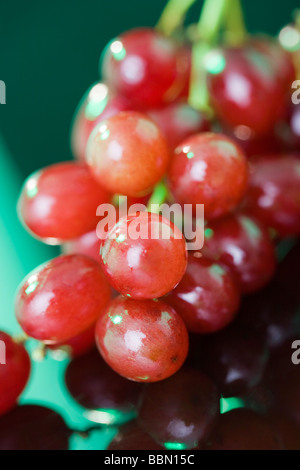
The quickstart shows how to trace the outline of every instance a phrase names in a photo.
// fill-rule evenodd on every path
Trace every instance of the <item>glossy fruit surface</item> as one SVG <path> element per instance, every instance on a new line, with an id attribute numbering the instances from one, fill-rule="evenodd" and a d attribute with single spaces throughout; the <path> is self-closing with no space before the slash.
<path id="1" fill-rule="evenodd" d="M 298 17 L 295 17 L 295 21 L 284 26 L 280 31 L 278 37 L 278 41 L 280 45 L 285 51 L 293 62 L 295 67 L 296 71 L 299 71 L 300 59 L 300 32 L 298 20 Z"/>
<path id="2" fill-rule="evenodd" d="M 189 73 L 189 57 L 185 49 L 179 47 L 173 39 L 166 37 L 155 30 L 150 28 L 137 28 L 122 34 L 108 45 L 102 58 L 101 71 L 105 81 L 119 93 L 141 107 L 154 107 L 163 105 L 173 101 L 179 96 L 186 84 Z"/>
<path id="3" fill-rule="evenodd" d="M 12 337 L 0 330 L 0 342 L 1 360 L 4 358 L 5 363 L 0 362 L 0 416 L 14 407 L 20 395 L 28 382 L 31 368 L 29 356 L 24 346 L 14 341 Z"/>
<path id="4" fill-rule="evenodd" d="M 69 450 L 69 439 L 71 432 L 67 427 L 63 419 L 59 414 L 52 410 L 43 406 L 33 405 L 23 405 L 17 407 L 6 415 L 0 418 L 0 450 Z"/>
<path id="5" fill-rule="evenodd" d="M 300 426 L 300 404 L 299 400 L 300 388 L 300 373 L 299 369 L 300 345 L 297 335 L 287 341 L 271 355 L 267 370 L 269 382 L 274 392 L 277 408 L 283 412 L 299 426 Z"/>
<path id="6" fill-rule="evenodd" d="M 257 160 L 253 163 L 250 175 L 249 187 L 246 199 L 246 209 L 257 217 L 267 226 L 274 229 L 281 237 L 300 234 L 300 159 L 291 155 L 284 155 L 279 158 L 275 156 L 272 158 Z"/>
<path id="7" fill-rule="evenodd" d="M 100 264 L 100 250 L 101 240 L 99 239 L 95 228 L 91 231 L 77 238 L 63 244 L 61 247 L 62 254 L 68 255 L 69 254 L 82 254 L 88 256 L 92 258 Z"/>
<path id="8" fill-rule="evenodd" d="M 274 395 L 272 389 L 270 385 L 266 379 L 266 374 L 264 373 L 262 378 L 257 385 L 251 387 L 245 392 L 238 396 L 243 402 L 245 408 L 250 409 L 265 415 L 274 409 L 275 401 Z"/>
<path id="9" fill-rule="evenodd" d="M 122 294 L 136 299 L 150 299 L 160 297 L 172 290 L 180 281 L 184 274 L 187 262 L 186 243 L 180 230 L 167 219 L 154 213 L 141 212 L 136 215 L 122 217 L 110 232 L 101 247 L 101 256 L 103 269 L 113 287 Z"/>
<path id="10" fill-rule="evenodd" d="M 215 221 L 210 223 L 205 232 L 205 243 L 202 251 L 204 255 L 208 257 L 224 264 L 229 267 L 243 293 L 250 293 L 258 290 L 268 283 L 274 274 L 276 266 L 275 249 L 268 232 L 264 225 L 263 225 L 253 218 L 243 214 L 235 214 L 221 220 Z"/>
<path id="11" fill-rule="evenodd" d="M 222 134 L 210 133 L 204 133 L 191 136 L 182 142 L 175 151 L 169 171 L 169 181 L 170 189 L 177 202 L 184 204 L 204 204 L 205 218 L 211 219 L 223 216 L 233 210 L 241 201 L 247 187 L 248 173 L 248 166 L 245 155 L 241 148 L 231 139 Z"/>
<path id="12" fill-rule="evenodd" d="M 191 254 L 188 259 L 188 266 L 183 278 L 177 287 L 166 297 L 166 301 L 181 315 L 190 331 L 196 333 L 212 333 L 221 329 L 228 325 L 233 319 L 238 309 L 240 301 L 240 292 L 230 273 L 223 267 L 219 264 L 204 258 L 196 258 Z"/>
<path id="13" fill-rule="evenodd" d="M 89 170 L 86 164 L 74 162 L 65 162 L 49 166 L 33 174 L 26 180 L 21 193 L 18 204 L 19 216 L 22 222 L 32 235 L 49 244 L 58 244 L 64 241 L 75 238 L 93 229 L 97 223 L 96 209 L 100 204 L 109 202 L 111 196 L 96 181 Z"/>
<path id="14" fill-rule="evenodd" d="M 298 311 L 300 303 L 299 286 L 299 278 L 297 274 L 299 269 L 300 255 L 300 244 L 296 243 L 279 263 L 272 281 L 263 289 L 250 295 L 244 296 L 238 316 L 237 321 L 250 329 L 255 330 L 264 336 L 266 343 L 270 350 L 274 350 L 282 345 L 290 338 L 300 333 L 300 322 Z M 282 257 L 283 247 L 279 246 L 277 250 Z"/>
<path id="15" fill-rule="evenodd" d="M 300 237 L 291 240 L 291 244 L 288 251 L 285 255 L 281 255 L 283 258 L 276 273 L 275 280 L 278 289 L 284 292 L 286 296 L 294 299 L 298 304 L 300 301 L 299 276 L 298 277 L 300 258 Z"/>
<path id="16" fill-rule="evenodd" d="M 276 432 L 266 418 L 251 410 L 241 408 L 234 409 L 226 413 L 222 414 L 217 425 L 207 442 L 206 446 L 207 450 L 282 450 L 280 439 Z"/>
<path id="17" fill-rule="evenodd" d="M 246 126 L 239 126 L 234 129 L 234 131 L 229 135 L 236 140 L 238 145 L 243 149 L 248 158 L 250 162 L 257 157 L 262 157 L 267 158 L 275 154 L 280 154 L 286 152 L 290 145 L 286 140 L 285 136 L 283 137 L 277 128 L 271 130 L 269 133 L 262 136 L 256 136 L 254 132 Z M 281 125 L 280 130 L 281 132 Z"/>
<path id="18" fill-rule="evenodd" d="M 296 71 L 295 64 L 289 52 L 285 51 L 281 46 L 272 36 L 262 35 L 258 35 L 256 36 L 252 36 L 250 40 L 250 45 L 255 49 L 265 56 L 270 65 L 274 67 L 274 71 L 276 75 L 277 80 L 289 91 L 290 86 L 296 77 Z"/>
<path id="19" fill-rule="evenodd" d="M 107 450 L 165 450 L 165 448 L 156 443 L 138 424 L 137 421 L 133 421 L 120 427 L 117 434 L 109 445 Z"/>
<path id="20" fill-rule="evenodd" d="M 118 221 L 120 214 L 122 204 L 121 202 L 120 207 L 114 207 L 113 205 L 107 206 L 105 205 L 101 215 L 97 210 L 98 218 L 98 222 L 96 227 L 92 230 L 84 234 L 77 238 L 68 241 L 60 246 L 62 254 L 82 254 L 90 257 L 99 263 L 101 262 L 100 251 L 101 244 L 105 239 L 110 231 Z M 135 204 L 142 204 L 147 206 L 147 201 L 145 197 L 143 198 L 127 198 L 127 210 L 124 203 L 124 213 L 126 214 L 131 206 Z M 110 217 L 111 212 L 107 211 L 108 206 L 110 210 L 114 211 L 112 217 Z"/>
<path id="21" fill-rule="evenodd" d="M 43 264 L 30 273 L 23 281 L 17 292 L 15 304 L 15 310 L 17 319 L 24 331 L 32 337 L 48 343 L 64 342 L 80 334 L 93 325 L 108 302 L 111 294 L 110 288 L 100 267 L 95 261 L 82 255 L 62 255 Z"/>
<path id="22" fill-rule="evenodd" d="M 296 150 L 300 151 L 300 103 L 298 104 L 293 106 L 289 122 L 290 126 L 291 134 L 294 146 Z M 300 57 L 300 52 L 299 55 Z"/>
<path id="23" fill-rule="evenodd" d="M 97 82 L 90 87 L 82 99 L 75 113 L 73 120 L 71 132 L 71 146 L 72 152 L 75 158 L 83 162 L 85 161 L 86 147 L 88 139 L 93 129 L 97 123 L 119 113 L 119 112 L 131 109 L 131 105 L 123 96 L 117 95 L 111 91 L 107 85 L 101 82 Z"/>
<path id="24" fill-rule="evenodd" d="M 96 413 L 90 413 L 91 420 L 94 415 L 96 421 L 101 422 L 101 415 L 104 423 L 114 424 L 117 420 L 117 412 L 122 413 L 134 413 L 138 400 L 142 385 L 125 379 L 113 371 L 105 362 L 100 355 L 96 348 L 86 354 L 71 361 L 66 370 L 65 377 L 66 386 L 73 397 L 79 404 L 88 410 L 94 410 Z M 109 422 L 109 415 L 111 415 L 111 422 Z M 84 416 L 89 417 L 88 412 Z"/>
<path id="25" fill-rule="evenodd" d="M 141 196 L 150 192 L 153 186 L 163 177 L 169 163 L 170 155 L 166 141 L 157 125 L 146 115 L 132 111 L 120 113 L 102 122 L 96 126 L 89 139 L 87 149 L 87 161 L 96 179 L 110 192 L 130 196 Z"/>
<path id="26" fill-rule="evenodd" d="M 210 130 L 210 124 L 205 115 L 188 104 L 188 103 L 182 101 L 177 103 L 173 103 L 161 109 L 150 110 L 148 113 L 160 128 L 170 147 L 173 150 L 184 140 L 190 136 L 202 132 L 206 132 Z"/>
<path id="27" fill-rule="evenodd" d="M 290 417 L 279 411 L 273 411 L 267 414 L 267 418 L 270 423 L 278 434 L 284 450 L 300 450 L 300 426 L 295 423 Z"/>
<path id="28" fill-rule="evenodd" d="M 95 324 L 94 324 L 83 332 L 73 338 L 72 338 L 65 342 L 59 342 L 55 344 L 51 344 L 47 345 L 47 348 L 53 351 L 62 351 L 68 354 L 72 358 L 84 355 L 85 354 L 92 349 L 95 348 Z"/>
<path id="29" fill-rule="evenodd" d="M 268 350 L 264 342 L 264 338 L 260 336 L 257 332 L 240 325 L 232 324 L 227 328 L 206 339 L 206 344 L 202 346 L 202 353 L 198 362 L 200 369 L 205 371 L 210 378 L 215 382 L 224 397 L 231 397 L 239 395 L 246 392 L 258 384 L 261 380 L 263 376 L 268 358 Z"/>
<path id="30" fill-rule="evenodd" d="M 96 341 L 101 354 L 104 359 L 113 370 L 128 379 L 141 382 L 153 382 L 162 380 L 174 374 L 182 365 L 186 358 L 188 350 L 188 334 L 182 318 L 168 305 L 161 301 L 147 300 L 134 300 L 120 296 L 112 300 L 105 311 L 98 320 L 96 328 Z"/>
<path id="31" fill-rule="evenodd" d="M 278 56 L 276 62 L 268 47 L 253 42 L 243 47 L 223 48 L 211 52 L 206 59 L 206 65 L 208 72 L 208 86 L 212 105 L 219 119 L 230 128 L 241 126 L 246 126 L 258 135 L 266 134 L 271 130 L 276 122 L 287 115 L 289 99 L 288 91 L 291 85 L 289 72 L 283 75 L 282 68 L 277 65 L 282 56 L 282 50 Z"/>
<path id="32" fill-rule="evenodd" d="M 219 393 L 215 385 L 207 376 L 192 368 L 183 368 L 178 372 L 167 380 L 154 384 L 149 384 L 142 392 L 138 413 L 138 421 L 145 431 L 146 431 L 158 442 L 165 445 L 177 443 L 184 448 L 193 448 L 210 433 L 219 415 Z"/>

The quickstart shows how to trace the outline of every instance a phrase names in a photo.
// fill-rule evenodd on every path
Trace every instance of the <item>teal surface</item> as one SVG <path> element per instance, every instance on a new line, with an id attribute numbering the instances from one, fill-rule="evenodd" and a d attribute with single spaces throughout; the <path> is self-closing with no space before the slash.
<path id="1" fill-rule="evenodd" d="M 22 178 L 1 137 L 0 138 L 0 329 L 12 334 L 17 334 L 22 332 L 15 319 L 14 310 L 14 297 L 17 286 L 24 276 L 35 267 L 45 261 L 52 258 L 58 254 L 57 248 L 47 246 L 33 239 L 21 225 L 17 217 L 16 204 L 22 182 Z M 92 423 L 83 417 L 83 410 L 70 396 L 64 385 L 64 372 L 69 360 L 58 361 L 48 357 L 41 362 L 32 361 L 32 370 L 30 380 L 21 398 L 20 403 L 32 403 L 47 406 L 59 412 L 63 417 L 70 428 L 79 431 L 87 429 Z M 70 449 L 105 449 L 116 431 L 112 426 L 91 433 L 88 437 L 83 439 L 78 433 L 74 433 L 70 442 Z M 31 354 L 38 344 L 34 341 L 29 341 L 26 345 Z"/>

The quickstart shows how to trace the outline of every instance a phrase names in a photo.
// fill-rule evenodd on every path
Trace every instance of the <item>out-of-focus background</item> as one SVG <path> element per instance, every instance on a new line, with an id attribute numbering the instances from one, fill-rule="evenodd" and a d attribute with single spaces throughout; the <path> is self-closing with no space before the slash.
<path id="1" fill-rule="evenodd" d="M 49 164 L 72 158 L 69 143 L 69 133 L 72 116 L 77 104 L 88 87 L 98 79 L 98 65 L 100 53 L 108 41 L 120 33 L 135 26 L 154 26 L 165 4 L 165 0 L 50 0 L 12 0 L 8 1 L 0 0 L 0 79 L 6 83 L 6 105 L 0 105 L 0 328 L 12 333 L 18 330 L 13 311 L 14 293 L 23 276 L 40 263 L 58 254 L 57 248 L 48 247 L 31 238 L 19 223 L 16 212 L 16 202 L 23 181 L 32 171 Z M 68 423 L 74 427 L 85 428 L 80 411 L 63 390 L 63 377 L 64 363 L 46 362 L 42 364 L 34 364 L 32 378 L 22 398 L 23 402 L 37 402 L 47 404 L 60 410 Z M 275 34 L 292 19 L 292 12 L 299 4 L 299 0 L 286 0 L 282 2 L 271 0 L 243 1 L 247 26 L 250 32 L 262 32 Z M 111 437 L 110 431 L 97 436 L 94 443 L 90 440 L 83 444 L 73 444 L 74 448 L 104 448 Z M 188 15 L 189 21 L 197 20 L 201 6 L 199 1 Z"/>
<path id="2" fill-rule="evenodd" d="M 5 81 L 7 88 L 7 106 L 0 106 L 0 127 L 9 149 L 20 169 L 26 175 L 41 166 L 71 157 L 69 146 L 69 128 L 73 111 L 84 92 L 98 77 L 98 64 L 101 51 L 107 42 L 124 30 L 137 26 L 152 26 L 156 23 L 165 4 L 165 0 L 46 0 L 8 1 L 0 0 L 0 79 Z M 300 5 L 298 0 L 275 1 L 271 0 L 244 0 L 243 4 L 248 28 L 251 32 L 263 31 L 275 35 L 280 28 L 291 20 L 291 12 Z M 199 14 L 201 3 L 197 1 L 188 18 L 197 20 Z"/>

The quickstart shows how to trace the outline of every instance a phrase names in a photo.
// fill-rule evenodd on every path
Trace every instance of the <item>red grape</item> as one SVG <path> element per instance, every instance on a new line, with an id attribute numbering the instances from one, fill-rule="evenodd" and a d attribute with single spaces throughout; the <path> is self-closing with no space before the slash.
<path id="1" fill-rule="evenodd" d="M 20 219 L 32 235 L 49 244 L 58 244 L 77 237 L 95 228 L 97 222 L 96 209 L 100 204 L 109 202 L 109 194 L 96 181 L 85 164 L 74 162 L 65 162 L 49 166 L 33 174 L 26 180 L 19 199 L 18 206 Z"/>
<path id="2" fill-rule="evenodd" d="M 291 134 L 291 139 L 296 150 L 300 151 L 300 104 L 292 106 L 292 111 L 289 122 L 290 126 Z"/>
<path id="3" fill-rule="evenodd" d="M 131 111 L 120 113 L 102 122 L 96 126 L 89 139 L 87 149 L 87 161 L 96 179 L 110 192 L 130 196 L 141 196 L 149 193 L 154 185 L 164 176 L 169 162 L 170 154 L 167 144 L 158 127 L 147 115 Z"/>
<path id="4" fill-rule="evenodd" d="M 275 129 L 270 132 L 266 135 L 260 136 L 256 136 L 248 127 L 240 126 L 235 128 L 233 133 L 230 133 L 230 136 L 235 139 L 239 146 L 243 149 L 250 161 L 254 160 L 256 157 L 260 157 L 267 158 L 272 155 L 277 154 L 283 153 L 289 148 L 289 144 L 286 140 L 285 135 L 281 135 L 283 131 L 280 126 L 280 129 Z"/>
<path id="5" fill-rule="evenodd" d="M 251 213 L 259 219 L 267 226 L 274 229 L 280 237 L 295 235 L 300 235 L 300 160 L 292 155 L 288 155 L 280 157 L 276 156 L 266 159 L 257 159 L 253 162 L 250 177 L 249 187 L 246 199 L 246 210 Z"/>
<path id="6" fill-rule="evenodd" d="M 95 229 L 77 238 L 64 243 L 61 247 L 62 254 L 82 254 L 88 256 L 92 258 L 100 264 L 100 249 L 101 241 L 98 237 L 96 229 Z"/>
<path id="7" fill-rule="evenodd" d="M 131 109 L 130 103 L 122 96 L 114 94 L 105 83 L 97 82 L 90 87 L 82 99 L 75 113 L 73 120 L 71 132 L 71 147 L 73 155 L 79 160 L 83 162 L 85 159 L 86 147 L 88 139 L 95 125 L 103 120 L 119 113 L 119 112 Z"/>
<path id="8" fill-rule="evenodd" d="M 4 345 L 3 352 L 4 350 L 5 364 L 0 363 L 0 415 L 4 414 L 14 407 L 20 395 L 28 382 L 31 368 L 30 359 L 25 347 L 21 344 L 14 341 L 12 337 L 0 330 L 0 346 Z"/>
<path id="9" fill-rule="evenodd" d="M 110 367 L 122 376 L 131 380 L 143 382 L 153 382 L 165 379 L 175 373 L 182 365 L 186 358 L 188 350 L 188 334 L 182 318 L 168 305 L 161 301 L 149 300 L 134 300 L 120 296 L 112 300 L 97 322 L 96 331 L 96 341 L 101 354 Z"/>
<path id="10" fill-rule="evenodd" d="M 85 354 L 93 348 L 95 347 L 95 323 L 92 326 L 83 332 L 76 336 L 70 339 L 66 342 L 60 342 L 47 345 L 47 348 L 54 351 L 60 350 L 65 351 L 72 357 L 77 357 Z"/>
<path id="11" fill-rule="evenodd" d="M 26 276 L 18 290 L 15 305 L 16 318 L 25 332 L 30 336 L 46 343 L 63 343 L 82 333 L 93 325 L 110 299 L 111 291 L 99 264 L 90 258 L 82 255 L 62 255 L 43 264 Z"/>
<path id="12" fill-rule="evenodd" d="M 204 255 L 208 257 L 224 264 L 229 267 L 243 293 L 250 293 L 258 290 L 267 284 L 271 279 L 274 274 L 276 266 L 275 248 L 265 227 L 255 219 L 243 214 L 235 214 L 210 223 L 205 232 L 205 240 L 204 247 L 202 251 Z"/>
<path id="13" fill-rule="evenodd" d="M 190 331 L 196 333 L 212 333 L 221 329 L 228 325 L 233 319 L 238 309 L 240 301 L 240 293 L 230 273 L 219 264 L 202 257 L 200 259 L 190 255 L 186 272 L 183 278 L 177 287 L 166 297 L 166 301 L 175 308 L 177 312 L 181 315 Z"/>
<path id="14" fill-rule="evenodd" d="M 221 134 L 209 133 L 204 133 L 191 136 L 182 142 L 177 148 L 171 163 L 169 174 L 170 189 L 178 203 L 185 204 L 204 204 L 205 218 L 212 219 L 226 215 L 239 204 L 246 190 L 248 177 L 248 165 L 244 152 L 233 140 Z"/>
<path id="15" fill-rule="evenodd" d="M 173 150 L 184 140 L 194 134 L 202 132 L 206 132 L 210 130 L 210 125 L 204 114 L 191 106 L 187 102 L 182 102 L 173 103 L 161 109 L 150 110 L 148 113 L 152 119 L 156 122 L 166 139 L 171 149 Z"/>
<path id="16" fill-rule="evenodd" d="M 107 47 L 102 58 L 101 71 L 105 81 L 119 93 L 140 107 L 156 107 L 172 102 L 179 96 L 186 84 L 190 72 L 189 67 L 190 58 L 186 49 L 180 47 L 172 38 L 166 37 L 154 29 L 148 28 L 138 28 L 124 33 L 110 43 Z"/>
<path id="17" fill-rule="evenodd" d="M 101 256 L 103 269 L 115 289 L 122 294 L 133 298 L 142 299 L 161 297 L 170 291 L 179 283 L 183 276 L 186 268 L 187 262 L 186 244 L 183 235 L 177 227 L 165 218 L 154 213 L 141 212 L 136 215 L 122 217 L 110 232 L 108 236 L 101 246 Z M 137 234 L 133 233 L 137 229 Z"/>
<path id="18" fill-rule="evenodd" d="M 290 72 L 285 70 L 285 75 L 278 63 L 281 59 L 283 52 L 278 53 L 276 62 L 268 47 L 254 42 L 245 46 L 232 48 L 224 48 L 211 52 L 206 59 L 206 65 L 208 72 L 208 86 L 212 105 L 219 119 L 229 127 L 234 128 L 240 126 L 246 126 L 258 135 L 267 134 L 280 118 L 284 118 L 287 114 L 289 100 Z"/>
<path id="19" fill-rule="evenodd" d="M 283 49 L 279 43 L 270 36 L 264 35 L 253 36 L 250 40 L 250 45 L 265 56 L 266 58 L 274 68 L 274 72 L 276 73 L 276 78 L 282 83 L 285 88 L 288 92 L 292 83 L 296 77 L 296 72 L 295 65 L 291 56 L 287 51 Z"/>

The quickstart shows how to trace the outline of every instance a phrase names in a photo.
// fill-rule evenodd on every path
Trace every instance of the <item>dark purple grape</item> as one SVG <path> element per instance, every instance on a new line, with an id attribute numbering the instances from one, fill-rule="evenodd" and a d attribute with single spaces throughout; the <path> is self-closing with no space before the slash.
<path id="1" fill-rule="evenodd" d="M 142 394 L 138 412 L 138 421 L 142 428 L 148 432 L 157 442 L 170 449 L 174 443 L 183 448 L 193 448 L 209 434 L 219 414 L 219 401 L 220 395 L 214 383 L 205 375 L 196 369 L 185 367 L 169 379 L 154 384 L 150 384 L 146 386 Z"/>
<path id="2" fill-rule="evenodd" d="M 270 358 L 267 370 L 267 379 L 269 380 L 270 386 L 274 394 L 276 402 L 276 408 L 294 420 L 300 427 L 300 346 L 299 337 L 297 338 L 291 338 L 283 345 L 274 352 Z M 291 346 L 297 346 L 294 348 Z"/>
<path id="3" fill-rule="evenodd" d="M 56 412 L 46 407 L 34 405 L 24 405 L 16 407 L 9 413 L 1 417 L 0 422 L 0 450 L 68 450 L 69 444 L 69 439 L 71 432 L 67 427 L 62 417 Z"/>
<path id="4" fill-rule="evenodd" d="M 93 421 L 105 424 L 112 424 L 134 416 L 135 411 L 142 385 L 125 379 L 118 375 L 107 365 L 99 354 L 98 350 L 95 349 L 83 356 L 73 359 L 68 366 L 65 375 L 66 386 L 73 397 L 79 404 L 92 412 L 84 414 Z"/>
<path id="5" fill-rule="evenodd" d="M 237 408 L 221 415 L 219 421 L 206 443 L 206 450 L 280 450 L 282 447 L 279 436 L 276 433 L 265 417 L 252 410 L 241 408 Z"/>
<path id="6" fill-rule="evenodd" d="M 252 387 L 259 383 L 263 374 L 268 356 L 268 351 L 260 335 L 255 332 L 234 323 L 224 330 L 211 336 L 207 339 L 206 344 L 202 349 L 202 358 L 199 359 L 198 365 L 218 386 L 223 396 L 228 397 L 238 395 L 244 393 Z"/>
<path id="7" fill-rule="evenodd" d="M 298 425 L 289 417 L 281 411 L 273 411 L 267 414 L 267 418 L 275 430 L 279 437 L 285 450 L 300 450 L 300 425 Z"/>
<path id="8" fill-rule="evenodd" d="M 135 420 L 120 427 L 118 432 L 108 447 L 108 450 L 164 450 L 164 447 L 159 445 L 138 425 Z"/>

